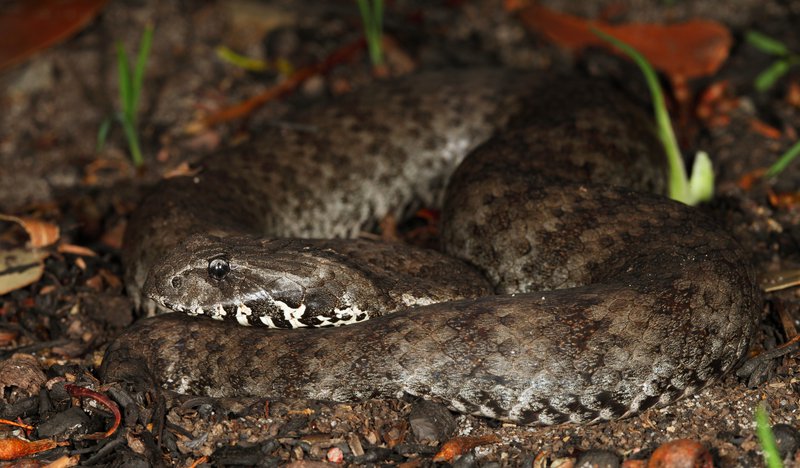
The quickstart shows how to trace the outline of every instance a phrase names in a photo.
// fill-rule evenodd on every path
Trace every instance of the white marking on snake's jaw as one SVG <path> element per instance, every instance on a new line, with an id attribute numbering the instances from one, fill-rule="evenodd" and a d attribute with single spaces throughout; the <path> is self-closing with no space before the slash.
<path id="1" fill-rule="evenodd" d="M 337 309 L 334 311 L 337 321 L 332 325 L 337 326 L 348 325 L 362 322 L 368 320 L 370 317 L 369 313 L 360 309 L 356 306 L 351 306 L 344 309 Z M 363 318 L 359 319 L 359 315 L 363 315 Z"/>
<path id="2" fill-rule="evenodd" d="M 293 308 L 284 302 L 272 299 L 274 304 L 282 310 L 284 319 L 291 325 L 291 328 L 299 328 L 306 327 L 308 326 L 300 321 L 300 320 L 304 315 L 306 308 L 306 304 L 300 304 L 298 308 Z"/>
<path id="3" fill-rule="evenodd" d="M 277 327 L 271 317 L 267 316 L 259 316 L 258 318 L 263 324 L 269 328 L 277 328 Z"/>
<path id="4" fill-rule="evenodd" d="M 199 306 L 194 307 L 186 310 L 186 313 L 190 316 L 198 316 L 203 314 L 204 313 L 203 308 Z"/>
<path id="5" fill-rule="evenodd" d="M 449 401 L 450 406 L 458 412 L 463 413 L 467 413 L 467 409 L 465 405 L 461 402 L 457 400 L 453 400 Z"/>
<path id="6" fill-rule="evenodd" d="M 245 326 L 251 326 L 250 320 L 252 316 L 252 310 L 243 303 L 237 303 L 236 306 L 236 319 L 239 324 Z"/>
<path id="7" fill-rule="evenodd" d="M 224 308 L 221 304 L 216 304 L 218 305 L 215 305 L 211 313 L 211 318 L 215 319 L 216 320 L 223 320 L 223 319 L 227 314 Z"/>

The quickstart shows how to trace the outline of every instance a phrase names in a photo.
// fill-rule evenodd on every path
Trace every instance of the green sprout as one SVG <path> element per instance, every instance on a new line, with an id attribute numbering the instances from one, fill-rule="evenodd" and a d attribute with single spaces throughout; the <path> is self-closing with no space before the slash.
<path id="1" fill-rule="evenodd" d="M 655 71 L 646 59 L 633 47 L 606 33 L 593 27 L 594 34 L 611 44 L 623 52 L 638 65 L 644 76 L 652 97 L 658 136 L 662 143 L 667 157 L 669 170 L 669 197 L 675 200 L 690 205 L 696 205 L 697 203 L 710 200 L 713 196 L 714 178 L 713 169 L 710 159 L 706 153 L 701 151 L 697 153 L 693 164 L 691 178 L 688 177 L 665 103 L 662 91 Z"/>
<path id="2" fill-rule="evenodd" d="M 382 37 L 383 33 L 383 0 L 358 0 L 358 5 L 362 18 L 366 39 L 371 61 L 374 67 L 378 67 L 383 65 Z"/>
<path id="3" fill-rule="evenodd" d="M 290 62 L 285 59 L 279 58 L 272 63 L 265 60 L 250 58 L 237 53 L 226 46 L 220 44 L 215 50 L 217 57 L 222 61 L 251 72 L 262 72 L 274 69 L 284 76 L 288 76 L 292 74 L 294 70 Z"/>
<path id="4" fill-rule="evenodd" d="M 767 170 L 766 175 L 768 177 L 772 177 L 777 175 L 785 169 L 800 153 L 800 140 L 791 147 Z"/>
<path id="5" fill-rule="evenodd" d="M 788 73 L 789 69 L 793 66 L 800 64 L 800 54 L 793 53 L 784 43 L 756 31 L 748 31 L 745 38 L 747 42 L 766 54 L 778 57 L 768 68 L 764 70 L 756 77 L 754 85 L 757 91 L 764 92 L 773 86 L 775 82 Z"/>
<path id="6" fill-rule="evenodd" d="M 152 25 L 147 25 L 143 33 L 140 42 L 135 66 L 132 72 L 130 67 L 128 57 L 120 41 L 116 42 L 119 89 L 122 110 L 113 117 L 121 124 L 127 140 L 132 159 L 136 167 L 140 167 L 144 163 L 141 151 L 137 129 L 137 112 L 144 74 L 148 57 L 152 42 L 153 30 Z M 104 120 L 98 132 L 97 145 L 98 152 L 103 149 L 113 119 L 109 117 Z"/>
<path id="7" fill-rule="evenodd" d="M 800 63 L 800 55 L 791 51 L 784 43 L 756 31 L 748 31 L 746 35 L 747 42 L 766 54 L 778 57 L 779 58 L 757 76 L 754 85 L 757 91 L 764 92 L 773 86 L 775 82 L 788 73 L 790 68 Z M 766 177 L 773 177 L 782 172 L 800 153 L 800 141 L 798 141 L 777 160 L 766 172 Z"/>
<path id="8" fill-rule="evenodd" d="M 759 440 L 762 447 L 765 463 L 768 468 L 782 468 L 783 465 L 777 447 L 774 436 L 769 423 L 769 418 L 762 402 L 757 406 L 755 411 L 756 431 Z"/>

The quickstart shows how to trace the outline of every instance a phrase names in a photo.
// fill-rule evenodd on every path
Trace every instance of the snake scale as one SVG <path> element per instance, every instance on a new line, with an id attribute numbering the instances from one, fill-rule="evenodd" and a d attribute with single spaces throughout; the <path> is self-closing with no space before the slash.
<path id="1" fill-rule="evenodd" d="M 144 372 L 158 385 L 177 392 L 218 397 L 252 396 L 343 401 L 411 395 L 439 401 L 460 412 L 526 424 L 586 423 L 619 418 L 690 395 L 731 369 L 746 352 L 758 320 L 761 303 L 753 269 L 734 239 L 697 210 L 656 195 L 664 190 L 663 157 L 647 115 L 614 87 L 596 80 L 535 75 L 504 71 L 471 70 L 424 73 L 378 84 L 364 90 L 304 108 L 256 136 L 250 144 L 204 159 L 199 174 L 165 180 L 145 199 L 130 221 L 123 252 L 129 293 L 136 299 L 143 294 L 182 314 L 166 314 L 139 321 L 109 346 L 101 371 L 105 380 L 126 380 Z M 356 236 L 390 213 L 401 217 L 417 207 L 443 205 L 441 233 L 445 255 L 395 244 L 335 239 Z M 359 323 L 340 327 L 304 327 Z M 189 317 L 202 314 L 222 320 Z"/>

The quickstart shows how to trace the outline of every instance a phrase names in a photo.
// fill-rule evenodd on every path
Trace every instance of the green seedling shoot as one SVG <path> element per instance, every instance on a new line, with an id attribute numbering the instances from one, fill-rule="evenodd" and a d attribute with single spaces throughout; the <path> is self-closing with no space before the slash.
<path id="1" fill-rule="evenodd" d="M 756 77 L 754 84 L 757 91 L 763 92 L 769 89 L 794 66 L 800 63 L 800 54 L 794 53 L 782 42 L 756 31 L 749 31 L 746 35 L 747 42 L 763 52 L 778 57 L 773 63 Z M 800 141 L 798 141 L 777 160 L 766 172 L 766 177 L 772 177 L 778 175 L 800 154 Z"/>
<path id="2" fill-rule="evenodd" d="M 662 143 L 668 160 L 669 176 L 669 195 L 672 199 L 691 205 L 710 200 L 713 196 L 714 176 L 711 161 L 705 152 L 698 152 L 695 158 L 691 178 L 688 177 L 667 110 L 661 88 L 655 70 L 643 56 L 631 46 L 604 32 L 593 28 L 594 33 L 623 52 L 637 64 L 644 76 L 652 97 L 658 136 Z"/>
<path id="3" fill-rule="evenodd" d="M 766 466 L 769 468 L 782 468 L 783 465 L 778 451 L 774 436 L 769 423 L 769 418 L 762 402 L 756 408 L 755 414 L 756 432 L 761 445 Z"/>
<path id="4" fill-rule="evenodd" d="M 364 32 L 371 61 L 374 67 L 383 66 L 382 34 L 383 36 L 383 0 L 358 0 L 358 5 L 361 15 L 364 28 Z"/>
<path id="5" fill-rule="evenodd" d="M 775 39 L 756 31 L 748 31 L 745 37 L 747 42 L 763 52 L 778 58 L 769 67 L 761 72 L 756 78 L 754 84 L 757 91 L 762 92 L 767 90 L 773 86 L 780 78 L 787 74 L 790 68 L 796 65 L 800 64 L 800 54 L 794 53 L 783 43 Z"/>
<path id="6" fill-rule="evenodd" d="M 116 45 L 120 104 L 122 108 L 114 117 L 121 125 L 125 134 L 131 156 L 135 166 L 140 167 L 144 162 L 140 147 L 137 126 L 137 113 L 141 92 L 144 73 L 152 42 L 153 30 L 152 25 L 148 25 L 143 32 L 134 69 L 130 68 L 128 57 L 121 42 L 117 41 Z M 97 150 L 101 151 L 105 143 L 113 118 L 106 118 L 102 124 L 98 132 Z"/>

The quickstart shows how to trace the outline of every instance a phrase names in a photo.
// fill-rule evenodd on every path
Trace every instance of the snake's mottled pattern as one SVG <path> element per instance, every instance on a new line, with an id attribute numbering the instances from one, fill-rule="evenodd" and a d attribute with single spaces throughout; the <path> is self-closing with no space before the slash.
<path id="1" fill-rule="evenodd" d="M 139 322 L 110 345 L 103 366 L 104 379 L 125 379 L 145 375 L 169 390 L 222 397 L 247 395 L 344 401 L 409 394 L 440 401 L 461 412 L 528 424 L 581 423 L 619 418 L 691 394 L 731 369 L 746 351 L 758 319 L 760 299 L 753 271 L 734 240 L 696 210 L 649 193 L 663 191 L 662 156 L 645 113 L 608 85 L 579 79 L 547 78 L 498 71 L 433 72 L 393 81 L 297 112 L 286 119 L 290 125 L 265 130 L 248 145 L 204 160 L 199 175 L 166 180 L 148 197 L 130 220 L 124 254 L 128 290 L 136 299 L 143 293 L 172 309 L 228 320 L 214 321 L 172 313 Z M 401 216 L 418 207 L 443 203 L 442 236 L 446 255 L 372 241 L 304 240 L 355 236 L 389 214 Z M 289 330 L 240 326 L 299 327 L 359 322 L 350 326 Z M 480 269 L 485 281 L 462 261 Z"/>

